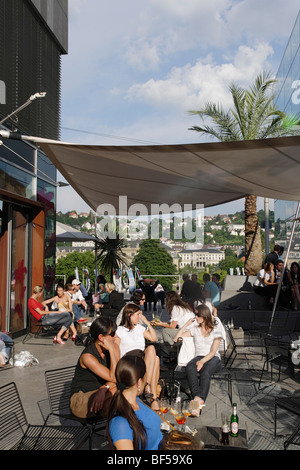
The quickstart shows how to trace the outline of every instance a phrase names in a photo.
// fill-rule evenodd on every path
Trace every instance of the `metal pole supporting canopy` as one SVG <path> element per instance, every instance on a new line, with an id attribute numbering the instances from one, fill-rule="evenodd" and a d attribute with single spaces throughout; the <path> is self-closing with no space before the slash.
<path id="1" fill-rule="evenodd" d="M 298 219 L 299 221 L 298 215 L 299 217 L 300 203 L 298 202 L 292 229 L 290 237 L 286 256 L 285 258 L 283 270 L 281 275 L 279 284 L 277 288 L 276 295 L 274 301 L 272 313 L 270 322 L 269 327 L 269 332 L 270 332 L 272 325 L 277 305 L 278 300 L 281 290 L 284 274 L 289 256 L 290 251 L 292 242 L 293 240 L 295 229 Z"/>

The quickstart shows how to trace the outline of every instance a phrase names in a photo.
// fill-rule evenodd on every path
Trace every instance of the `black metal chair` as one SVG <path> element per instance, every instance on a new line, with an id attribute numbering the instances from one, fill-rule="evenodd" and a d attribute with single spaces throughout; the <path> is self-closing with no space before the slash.
<path id="1" fill-rule="evenodd" d="M 49 338 L 56 335 L 61 328 L 62 324 L 58 324 L 51 326 L 43 326 L 41 320 L 36 320 L 30 312 L 28 312 L 27 319 L 27 332 L 22 342 L 24 344 L 37 344 L 37 342 L 29 343 L 30 338 L 38 339 L 39 340 L 45 338 Z M 38 344 L 43 345 L 51 345 L 52 343 L 48 341 L 47 343 L 42 343 L 38 340 Z"/>
<path id="2" fill-rule="evenodd" d="M 275 405 L 274 428 L 274 437 L 278 436 L 277 429 L 278 407 L 284 410 L 294 414 L 300 418 L 300 397 L 285 397 L 281 398 L 279 397 L 275 399 Z M 286 450 L 289 445 L 292 444 L 296 445 L 300 445 L 300 422 L 298 421 L 296 426 L 289 437 L 284 443 L 284 449 Z"/>
<path id="3" fill-rule="evenodd" d="M 281 378 L 281 374 L 282 366 L 284 365 L 289 368 L 288 343 L 282 342 L 277 338 L 273 338 L 269 336 L 264 339 L 265 343 L 266 359 L 264 362 L 259 381 L 258 390 L 266 387 L 264 385 L 262 388 L 261 384 L 263 380 L 264 374 L 269 373 L 269 365 L 270 367 L 270 376 L 267 378 L 271 380 L 268 385 L 279 382 Z M 274 372 L 276 366 L 277 372 L 277 380 L 273 380 Z"/>
<path id="4" fill-rule="evenodd" d="M 254 333 L 255 335 L 259 336 L 263 339 L 267 337 L 271 337 L 280 339 L 281 341 L 290 342 L 293 337 L 297 338 L 295 335 L 297 320 L 297 312 L 290 312 L 275 311 L 273 320 L 271 326 L 269 321 L 268 324 L 264 324 L 257 322 L 252 326 L 250 331 L 250 335 Z"/>
<path id="5" fill-rule="evenodd" d="M 79 426 L 63 426 L 29 425 L 26 416 L 16 384 L 13 382 L 5 385 L 0 388 L 0 450 L 71 450 L 79 449 L 88 439 L 89 435 L 88 430 L 84 430 Z"/>
<path id="6" fill-rule="evenodd" d="M 261 342 L 258 343 L 250 340 L 249 342 L 244 340 L 242 345 L 237 344 L 235 340 L 231 329 L 226 325 L 224 325 L 227 336 L 228 343 L 225 360 L 225 364 L 228 369 L 232 368 L 234 362 L 238 355 L 243 355 L 248 362 L 249 356 L 258 356 L 263 357 L 263 343 Z"/>
<path id="7" fill-rule="evenodd" d="M 55 416 L 64 421 L 74 421 L 79 423 L 87 429 L 89 433 L 89 448 L 92 449 L 92 445 L 93 435 L 106 428 L 106 420 L 100 416 L 85 419 L 76 417 L 70 410 L 71 387 L 71 383 L 74 376 L 76 366 L 71 366 L 63 368 L 45 371 L 45 377 L 50 408 L 50 412 L 45 421 L 46 424 L 51 417 L 51 416 Z"/>
<path id="8" fill-rule="evenodd" d="M 179 366 L 177 365 L 174 372 L 174 380 L 180 383 L 181 390 L 184 394 L 188 396 L 189 399 L 192 399 L 191 394 L 187 380 L 185 368 L 184 366 Z M 227 391 L 231 406 L 232 404 L 232 384 L 231 375 L 227 369 L 222 366 L 216 373 L 212 375 L 211 380 L 222 380 L 227 382 Z"/>

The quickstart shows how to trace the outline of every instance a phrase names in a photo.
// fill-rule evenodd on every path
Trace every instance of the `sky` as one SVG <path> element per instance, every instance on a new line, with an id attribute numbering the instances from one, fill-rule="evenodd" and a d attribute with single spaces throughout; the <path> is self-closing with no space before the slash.
<path id="1" fill-rule="evenodd" d="M 233 82 L 245 87 L 250 86 L 256 76 L 264 71 L 270 71 L 275 77 L 299 10 L 299 0 L 186 0 L 69 0 L 69 54 L 62 56 L 62 67 L 61 140 L 74 143 L 100 145 L 186 144 L 205 141 L 200 135 L 189 128 L 200 123 L 197 117 L 190 115 L 189 111 L 199 109 L 209 101 L 221 103 L 225 109 L 232 105 L 227 87 Z M 78 212 L 86 212 L 90 209 L 71 187 L 58 188 L 57 210 L 65 213 L 74 209 Z M 243 199 L 232 203 L 205 209 L 205 215 L 233 213 L 243 209 Z M 258 209 L 263 209 L 263 199 L 258 197 Z M 58 180 L 65 181 L 59 173 Z M 269 207 L 273 210 L 273 200 Z"/>

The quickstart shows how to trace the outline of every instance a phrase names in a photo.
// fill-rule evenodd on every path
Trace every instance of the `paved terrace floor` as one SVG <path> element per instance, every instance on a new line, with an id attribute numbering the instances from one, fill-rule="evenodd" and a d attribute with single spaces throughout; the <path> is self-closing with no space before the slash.
<path id="1" fill-rule="evenodd" d="M 262 368 L 263 360 L 259 357 L 249 356 L 247 361 L 244 356 L 238 356 L 233 365 L 232 371 L 233 381 L 233 402 L 236 402 L 239 418 L 239 427 L 247 431 L 248 446 L 249 450 L 283 450 L 283 443 L 286 437 L 297 424 L 297 418 L 283 411 L 279 411 L 278 422 L 279 426 L 278 431 L 284 436 L 274 439 L 274 399 L 279 396 L 300 396 L 300 377 L 299 373 L 292 376 L 291 371 L 287 369 L 282 371 L 282 378 L 280 382 L 271 384 L 268 380 L 264 382 L 265 388 L 259 391 L 257 387 L 258 373 Z M 52 344 L 52 338 L 34 339 L 25 344 L 21 343 L 23 338 L 18 338 L 15 342 L 15 354 L 28 350 L 39 362 L 35 365 L 28 367 L 5 367 L 0 370 L 0 387 L 14 380 L 18 388 L 29 424 L 42 424 L 49 411 L 45 381 L 44 372 L 48 370 L 75 365 L 83 348 L 68 340 L 65 345 Z M 209 395 L 206 402 L 206 406 L 199 418 L 190 418 L 189 425 L 221 426 L 221 412 L 231 413 L 231 407 L 227 393 L 226 382 L 220 381 L 212 381 Z M 94 439 L 94 449 L 108 450 L 107 439 L 104 434 L 103 438 Z M 168 371 L 161 371 L 161 377 L 168 381 Z M 298 446 L 290 445 L 288 450 L 300 450 Z M 164 310 L 161 317 L 165 321 L 168 317 Z M 166 417 L 170 419 L 169 412 Z M 152 315 L 149 311 L 146 315 Z"/>

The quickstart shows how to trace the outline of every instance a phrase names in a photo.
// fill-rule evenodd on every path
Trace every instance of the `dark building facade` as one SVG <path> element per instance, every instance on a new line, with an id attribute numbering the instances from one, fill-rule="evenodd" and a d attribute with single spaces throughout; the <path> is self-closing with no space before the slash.
<path id="1" fill-rule="evenodd" d="M 23 141 L 3 139 L 0 149 L 0 330 L 9 332 L 13 337 L 21 334 L 27 329 L 27 302 L 35 285 L 44 285 L 46 294 L 52 296 L 55 276 L 56 215 L 56 168 L 38 146 Z M 59 140 L 60 132 L 61 55 L 67 53 L 68 9 L 68 0 L 0 0 L 0 121 L 5 120 L 0 127 L 24 134 Z M 21 106 L 33 95 L 38 92 L 45 92 L 46 96 L 33 101 L 26 108 L 7 119 L 4 119 Z"/>
<path id="2" fill-rule="evenodd" d="M 67 41 L 65 37 L 67 30 L 67 2 L 60 0 L 42 0 L 38 1 L 16 0 L 1 0 L 0 5 L 0 79 L 5 85 L 5 99 L 0 108 L 0 116 L 4 117 L 27 101 L 30 96 L 37 92 L 48 92 L 44 100 L 37 100 L 34 105 L 27 108 L 18 116 L 17 126 L 25 133 L 46 138 L 59 139 L 60 109 L 60 94 L 61 54 L 67 52 Z"/>

